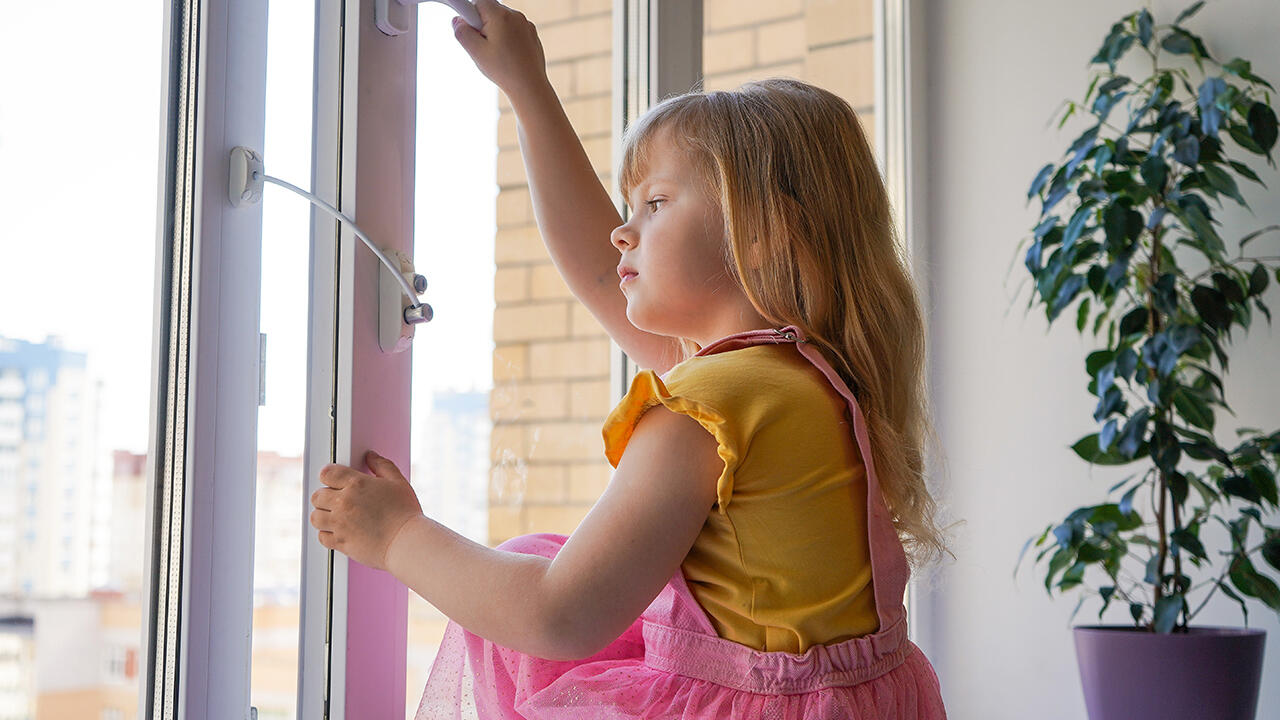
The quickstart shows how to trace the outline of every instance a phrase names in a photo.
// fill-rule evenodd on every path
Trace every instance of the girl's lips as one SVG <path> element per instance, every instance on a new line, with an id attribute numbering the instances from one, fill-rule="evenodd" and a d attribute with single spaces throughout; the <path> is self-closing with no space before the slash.
<path id="1" fill-rule="evenodd" d="M 637 273 L 631 272 L 625 274 L 620 281 L 620 286 L 626 283 L 637 276 Z"/>

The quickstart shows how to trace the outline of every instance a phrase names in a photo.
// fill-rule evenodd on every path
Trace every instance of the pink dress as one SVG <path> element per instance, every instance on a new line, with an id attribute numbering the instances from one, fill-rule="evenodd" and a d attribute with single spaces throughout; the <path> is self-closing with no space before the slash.
<path id="1" fill-rule="evenodd" d="M 858 444 L 866 465 L 869 542 L 879 631 L 830 645 L 813 645 L 803 654 L 763 651 L 719 637 L 691 593 L 679 568 L 641 616 L 612 643 L 590 658 L 572 661 L 549 661 L 500 646 L 449 622 L 416 715 L 416 720 L 479 718 L 483 720 L 554 720 L 660 718 L 742 718 L 780 720 L 940 720 L 946 717 L 936 673 L 924 654 L 907 636 L 907 618 L 903 598 L 909 575 L 905 554 L 880 493 L 864 417 L 855 399 L 837 373 L 794 325 L 778 330 L 756 330 L 728 336 L 698 351 L 699 356 L 762 343 L 797 342 L 800 353 L 818 367 L 848 402 Z M 512 538 L 497 547 L 504 550 L 553 557 L 568 539 L 563 534 L 537 533 Z"/>

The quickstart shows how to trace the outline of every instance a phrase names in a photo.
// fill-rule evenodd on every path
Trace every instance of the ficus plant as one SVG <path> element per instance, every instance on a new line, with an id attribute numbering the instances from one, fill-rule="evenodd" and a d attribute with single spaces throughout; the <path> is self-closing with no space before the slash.
<path id="1" fill-rule="evenodd" d="M 1267 186 L 1249 166 L 1235 159 L 1247 153 L 1264 158 L 1273 170 L 1278 119 L 1270 101 L 1274 86 L 1253 73 L 1250 62 L 1239 57 L 1220 63 L 1184 24 L 1205 4 L 1196 1 L 1167 25 L 1158 25 L 1147 8 L 1129 14 L 1113 25 L 1089 67 L 1098 66 L 1082 102 L 1066 101 L 1058 129 L 1074 116 L 1089 123 L 1058 162 L 1045 165 L 1032 180 L 1026 201 L 1040 201 L 1039 220 L 1018 248 L 1035 286 L 1027 309 L 1042 303 L 1050 325 L 1073 305 L 1076 328 L 1104 344 L 1085 358 L 1089 392 L 1098 399 L 1093 416 L 1099 428 L 1073 445 L 1074 452 L 1093 465 L 1132 465 L 1138 470 L 1110 488 L 1108 502 L 1078 509 L 1027 540 L 1018 559 L 1019 567 L 1032 543 L 1042 548 L 1035 562 L 1048 558 L 1044 588 L 1081 591 L 1072 619 L 1087 597 L 1100 596 L 1099 620 L 1112 602 L 1127 603 L 1135 628 L 1158 633 L 1182 632 L 1217 589 L 1238 603 L 1248 624 L 1247 595 L 1280 612 L 1280 590 L 1266 572 L 1280 570 L 1280 528 L 1266 524 L 1276 510 L 1280 431 L 1237 428 L 1235 447 L 1220 446 L 1214 435 L 1219 408 L 1235 415 L 1226 401 L 1221 376 L 1229 369 L 1225 347 L 1235 326 L 1248 330 L 1256 310 L 1272 321 L 1264 300 L 1273 274 L 1280 284 L 1279 257 L 1245 256 L 1248 244 L 1280 229 L 1267 226 L 1240 236 L 1237 256 L 1229 257 L 1218 212 L 1226 201 L 1249 208 L 1237 185 L 1243 180 Z M 1208 554 L 1200 538 L 1207 523 L 1219 523 L 1229 531 L 1231 550 Z M 1117 62 L 1132 52 L 1146 75 L 1144 54 L 1151 62 L 1146 78 L 1117 73 Z M 1107 576 L 1096 588 L 1085 583 L 1085 572 L 1096 564 Z M 1123 562 L 1132 555 L 1145 571 L 1140 579 Z M 1188 564 L 1209 576 L 1193 586 Z M 1194 611 L 1190 607 L 1198 590 L 1205 594 Z"/>

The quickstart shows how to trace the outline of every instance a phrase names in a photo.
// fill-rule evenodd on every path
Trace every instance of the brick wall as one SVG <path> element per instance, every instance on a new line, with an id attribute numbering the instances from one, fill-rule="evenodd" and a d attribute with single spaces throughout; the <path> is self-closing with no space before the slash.
<path id="1" fill-rule="evenodd" d="M 778 75 L 794 77 L 835 92 L 850 103 L 861 119 L 869 141 L 874 144 L 873 0 L 704 0 L 704 35 L 703 56 L 704 90 L 731 89 L 745 81 Z"/>
<path id="2" fill-rule="evenodd" d="M 536 228 L 511 107 L 499 92 L 495 297 L 489 542 L 492 546 L 516 535 L 534 532 L 571 533 L 607 485 L 612 469 L 604 457 L 600 426 L 616 401 L 609 391 L 610 338 L 568 289 L 548 255 Z M 823 86 L 845 97 L 861 115 L 869 138 L 873 128 L 872 0 L 704 0 L 704 88 L 729 90 L 746 80 L 775 75 L 796 77 Z M 509 0 L 506 4 L 525 13 L 536 25 L 546 53 L 548 74 L 602 182 L 608 187 L 612 166 L 610 129 L 612 106 L 612 0 Z"/>

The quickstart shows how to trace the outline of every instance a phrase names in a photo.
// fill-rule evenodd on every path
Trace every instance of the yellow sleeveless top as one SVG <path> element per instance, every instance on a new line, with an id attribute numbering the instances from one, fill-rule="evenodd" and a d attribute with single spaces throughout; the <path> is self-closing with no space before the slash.
<path id="1" fill-rule="evenodd" d="M 626 395 L 608 415 L 602 430 L 607 460 L 616 468 L 639 417 L 656 403 L 695 419 L 716 438 L 724 467 L 717 481 L 717 501 L 681 567 L 689 588 L 720 636 L 758 650 L 801 653 L 814 644 L 831 644 L 879 630 L 872 585 L 866 518 L 866 474 L 844 400 L 818 368 L 802 357 L 793 342 L 750 346 L 686 359 L 661 378 L 650 369 L 637 373 Z"/>

